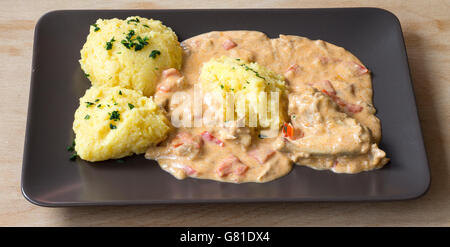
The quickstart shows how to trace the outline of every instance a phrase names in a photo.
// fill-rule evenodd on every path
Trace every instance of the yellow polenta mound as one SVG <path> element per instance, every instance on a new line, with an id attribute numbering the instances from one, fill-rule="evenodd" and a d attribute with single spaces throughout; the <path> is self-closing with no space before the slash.
<path id="1" fill-rule="evenodd" d="M 171 68 L 180 69 L 182 60 L 182 49 L 179 43 L 176 35 L 171 28 L 164 26 L 161 21 L 134 16 L 130 17 L 125 20 L 116 19 L 98 19 L 95 24 L 91 25 L 89 34 L 81 52 L 80 64 L 86 75 L 91 81 L 93 85 L 121 86 L 125 88 L 132 89 L 142 92 L 145 96 L 149 96 L 154 93 L 157 78 L 164 69 Z"/>
<path id="2" fill-rule="evenodd" d="M 247 126 L 249 122 L 249 111 L 253 111 L 258 117 L 258 126 L 249 126 L 252 127 L 267 127 L 276 118 L 271 118 L 272 108 L 270 102 L 271 96 L 271 92 L 278 92 L 280 100 L 279 103 L 279 125 L 285 120 L 285 114 L 283 109 L 285 106 L 283 99 L 285 96 L 286 85 L 285 87 L 284 77 L 256 63 L 250 63 L 238 58 L 223 57 L 213 59 L 203 64 L 199 78 L 203 92 L 222 92 L 225 102 L 224 107 L 232 102 L 225 100 L 225 93 L 230 93 L 234 95 L 235 101 L 235 111 L 238 112 L 238 107 L 242 107 L 243 102 L 238 99 L 245 99 L 245 114 Z M 261 92 L 266 93 L 267 97 L 266 109 L 268 122 L 267 120 L 264 124 L 261 120 L 262 109 L 260 107 L 264 104 L 260 97 Z"/>
<path id="3" fill-rule="evenodd" d="M 80 100 L 80 105 L 75 114 L 75 119 L 73 125 L 73 129 L 76 135 L 75 142 L 76 144 L 75 149 L 80 158 L 90 161 L 97 161 L 120 158 L 136 153 L 137 154 L 144 153 L 149 146 L 159 143 L 165 139 L 170 129 L 168 120 L 161 112 L 159 108 L 152 100 L 133 90 L 129 90 L 121 87 L 98 87 L 94 86 L 87 90 L 84 96 Z"/>

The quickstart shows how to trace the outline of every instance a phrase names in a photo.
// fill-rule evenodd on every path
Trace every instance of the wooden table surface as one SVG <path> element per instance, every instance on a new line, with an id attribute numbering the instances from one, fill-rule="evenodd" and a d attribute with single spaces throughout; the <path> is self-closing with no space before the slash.
<path id="1" fill-rule="evenodd" d="M 400 1 L 385 0 L 381 1 L 285 0 L 273 1 L 263 0 L 255 1 L 221 0 L 199 1 L 171 0 L 146 2 L 118 0 L 86 1 L 62 0 L 58 1 L 44 0 L 40 1 L 2 0 L 0 4 L 0 149 L 0 226 L 267 226 L 450 226 L 450 187 L 449 183 L 450 163 L 450 1 L 424 1 L 420 0 Z M 38 18 L 48 11 L 59 9 L 132 9 L 175 8 L 277 8 L 356 7 L 363 6 L 384 8 L 394 13 L 400 20 L 404 33 L 424 137 L 431 169 L 432 182 L 429 192 L 424 196 L 416 200 L 397 202 L 367 203 L 286 203 L 171 205 L 114 207 L 50 208 L 37 207 L 25 200 L 20 191 L 20 181 L 30 79 L 33 36 L 34 27 Z"/>

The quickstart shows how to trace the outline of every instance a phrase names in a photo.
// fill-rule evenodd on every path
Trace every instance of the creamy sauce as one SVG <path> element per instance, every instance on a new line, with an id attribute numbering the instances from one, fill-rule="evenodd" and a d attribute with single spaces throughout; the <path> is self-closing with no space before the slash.
<path id="1" fill-rule="evenodd" d="M 276 39 L 269 39 L 264 33 L 253 31 L 228 31 L 207 33 L 183 41 L 184 53 L 182 72 L 174 70 L 164 71 L 155 96 L 155 101 L 171 115 L 177 104 L 169 101 L 174 92 L 182 91 L 193 95 L 193 87 L 197 83 L 203 62 L 223 55 L 257 63 L 285 76 L 288 87 L 288 113 L 290 122 L 288 126 L 296 131 L 292 136 L 286 137 L 286 126 L 279 131 L 276 138 L 258 138 L 258 131 L 253 128 L 231 126 L 226 128 L 210 127 L 175 128 L 167 140 L 156 147 L 149 148 L 145 158 L 157 160 L 162 168 L 179 179 L 190 177 L 238 183 L 247 182 L 267 182 L 285 175 L 292 169 L 293 162 L 316 169 L 326 169 L 341 173 L 355 173 L 380 168 L 388 162 L 384 152 L 376 146 L 381 137 L 380 122 L 374 115 L 375 109 L 372 105 L 372 91 L 370 73 L 358 59 L 345 49 L 320 40 L 314 41 L 302 37 L 281 35 Z"/>

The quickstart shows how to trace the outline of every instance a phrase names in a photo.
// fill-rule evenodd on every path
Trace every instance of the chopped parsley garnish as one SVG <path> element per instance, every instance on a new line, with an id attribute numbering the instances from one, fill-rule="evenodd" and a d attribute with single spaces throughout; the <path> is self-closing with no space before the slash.
<path id="1" fill-rule="evenodd" d="M 134 30 L 130 30 L 126 37 L 126 39 L 130 41 L 133 36 L 135 35 L 135 31 Z"/>
<path id="2" fill-rule="evenodd" d="M 67 151 L 71 152 L 74 151 L 75 144 L 75 140 L 73 140 L 72 144 L 70 144 L 72 145 L 67 147 Z"/>
<path id="3" fill-rule="evenodd" d="M 101 106 L 103 105 L 99 104 L 98 103 L 97 108 L 101 108 Z"/>
<path id="4" fill-rule="evenodd" d="M 235 60 L 240 61 L 240 59 L 238 58 Z"/>
<path id="5" fill-rule="evenodd" d="M 250 84 L 250 82 L 246 81 L 247 84 Z"/>
<path id="6" fill-rule="evenodd" d="M 90 119 L 90 115 L 87 114 L 87 115 L 83 118 L 87 120 Z"/>
<path id="7" fill-rule="evenodd" d="M 120 95 L 122 95 L 122 91 L 120 89 L 119 94 Z"/>
<path id="8" fill-rule="evenodd" d="M 91 26 L 95 27 L 94 28 L 94 32 L 96 32 L 100 30 L 100 28 L 96 25 L 98 24 L 92 24 Z"/>
<path id="9" fill-rule="evenodd" d="M 224 89 L 224 85 L 222 85 L 224 84 L 220 85 L 221 89 Z"/>
<path id="10" fill-rule="evenodd" d="M 95 102 L 99 102 L 100 100 L 101 99 L 96 99 Z"/>
<path id="11" fill-rule="evenodd" d="M 87 108 L 95 104 L 91 102 L 86 102 L 85 101 L 86 105 Z"/>
<path id="12" fill-rule="evenodd" d="M 296 115 L 292 115 L 292 119 L 295 119 L 296 117 Z"/>
<path id="13" fill-rule="evenodd" d="M 253 69 L 244 64 L 239 65 L 242 66 L 246 69 L 244 70 L 247 71 L 249 70 L 255 73 L 256 76 L 260 78 L 265 80 L 265 78 L 259 75 L 259 73 Z"/>
<path id="14" fill-rule="evenodd" d="M 137 18 L 133 19 L 131 19 L 127 21 L 127 24 L 130 24 L 130 22 L 134 22 L 138 23 L 141 21 Z"/>
<path id="15" fill-rule="evenodd" d="M 153 68 L 156 70 L 159 70 L 159 68 L 157 67 Z"/>
<path id="16" fill-rule="evenodd" d="M 116 129 L 117 127 L 115 125 L 111 124 L 110 125 L 110 129 Z"/>
<path id="17" fill-rule="evenodd" d="M 120 120 L 120 113 L 118 111 L 114 111 L 111 113 L 109 113 L 110 117 L 110 121 L 111 120 L 117 121 Z"/>
<path id="18" fill-rule="evenodd" d="M 145 27 L 150 28 L 148 25 L 144 24 L 142 25 Z"/>
<path id="19" fill-rule="evenodd" d="M 142 38 L 139 36 L 137 36 L 134 40 L 133 37 L 136 34 L 134 30 L 130 30 L 128 34 L 126 35 L 125 39 L 120 42 L 128 49 L 130 49 L 134 47 L 135 51 L 138 51 L 144 48 L 144 46 L 148 44 L 148 42 L 149 38 L 147 37 Z"/>
<path id="20" fill-rule="evenodd" d="M 105 48 L 107 49 L 105 50 L 111 50 L 113 45 L 114 40 L 115 42 L 114 36 L 110 41 L 106 42 Z"/>
<path id="21" fill-rule="evenodd" d="M 128 105 L 130 109 L 130 110 L 134 108 L 134 105 L 130 103 L 128 103 Z"/>
<path id="22" fill-rule="evenodd" d="M 152 50 L 152 51 L 149 56 L 150 57 L 154 59 L 159 55 L 162 53 L 158 50 Z"/>
<path id="23" fill-rule="evenodd" d="M 74 154 L 72 154 L 70 158 L 69 159 L 69 160 L 74 161 L 75 161 L 78 156 L 75 152 Z"/>
<path id="24" fill-rule="evenodd" d="M 132 48 L 131 47 L 131 44 L 127 41 L 126 40 L 122 40 L 121 43 L 128 49 Z"/>
<path id="25" fill-rule="evenodd" d="M 90 75 L 86 73 L 85 74 L 84 73 L 85 77 L 89 77 Z"/>

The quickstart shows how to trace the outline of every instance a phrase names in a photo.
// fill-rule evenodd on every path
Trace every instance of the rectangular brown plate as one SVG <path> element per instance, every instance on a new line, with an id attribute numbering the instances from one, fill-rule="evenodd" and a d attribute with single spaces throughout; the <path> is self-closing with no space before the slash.
<path id="1" fill-rule="evenodd" d="M 29 201 L 38 205 L 45 206 L 117 205 L 167 203 L 300 201 L 359 201 L 412 199 L 422 195 L 427 191 L 430 181 L 429 169 L 420 128 L 401 28 L 398 19 L 391 13 L 377 8 L 351 8 L 347 9 L 298 9 L 222 10 L 103 10 L 55 11 L 44 15 L 36 25 L 28 116 L 22 175 L 22 192 Z M 359 58 L 373 73 L 374 103 L 382 124 L 382 138 L 381 147 L 391 159 L 390 163 L 380 170 L 351 175 L 339 174 L 297 166 L 290 174 L 275 181 L 263 184 L 250 183 L 237 185 L 204 180 L 188 179 L 180 181 L 160 169 L 156 162 L 147 160 L 142 155 L 126 158 L 124 164 L 113 160 L 91 164 L 82 160 L 70 161 L 66 148 L 73 140 L 72 121 L 79 99 L 90 85 L 79 65 L 80 50 L 89 32 L 89 26 L 99 18 L 124 18 L 135 15 L 161 20 L 178 34 L 180 41 L 199 34 L 215 30 L 253 30 L 262 31 L 272 38 L 282 34 L 296 35 L 325 40 L 347 49 Z"/>

